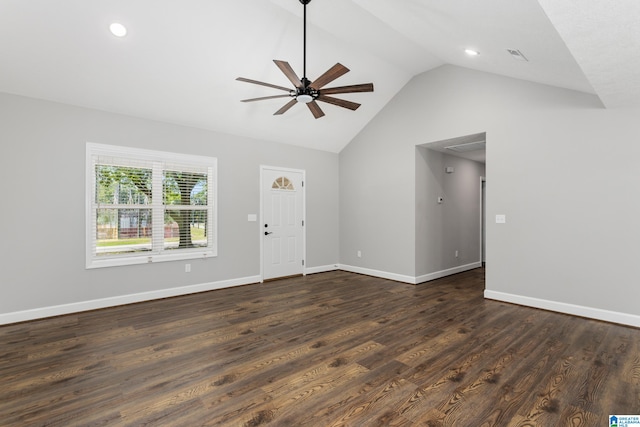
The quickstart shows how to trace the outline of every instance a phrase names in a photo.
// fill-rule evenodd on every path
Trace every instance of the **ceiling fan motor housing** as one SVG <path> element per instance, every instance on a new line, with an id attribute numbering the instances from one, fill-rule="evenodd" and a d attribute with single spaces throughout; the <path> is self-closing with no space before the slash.
<path id="1" fill-rule="evenodd" d="M 310 86 L 311 82 L 304 76 L 300 81 L 301 85 L 296 88 L 294 98 L 300 103 L 309 103 L 315 100 L 319 96 L 319 92 L 315 89 Z"/>
<path id="2" fill-rule="evenodd" d="M 304 76 L 301 80 L 301 85 L 296 88 L 296 97 L 303 95 L 310 96 L 312 100 L 317 98 L 319 94 L 318 90 L 311 87 L 311 82 Z M 308 97 L 304 99 L 309 99 Z M 311 101 L 306 101 L 309 102 Z"/>

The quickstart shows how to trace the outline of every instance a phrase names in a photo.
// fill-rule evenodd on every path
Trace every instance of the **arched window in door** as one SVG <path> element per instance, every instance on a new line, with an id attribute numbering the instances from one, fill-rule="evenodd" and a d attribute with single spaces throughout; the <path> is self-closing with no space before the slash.
<path id="1" fill-rule="evenodd" d="M 272 189 L 287 190 L 294 190 L 294 187 L 291 181 L 287 178 L 283 176 L 275 179 L 272 185 Z"/>

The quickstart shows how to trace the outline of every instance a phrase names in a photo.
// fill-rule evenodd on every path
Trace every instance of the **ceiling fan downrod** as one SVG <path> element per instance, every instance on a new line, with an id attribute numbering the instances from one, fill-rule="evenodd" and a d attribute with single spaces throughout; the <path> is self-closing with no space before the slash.
<path id="1" fill-rule="evenodd" d="M 311 0 L 299 0 L 303 5 L 303 76 L 302 81 L 304 89 L 307 87 L 308 83 L 310 83 L 306 77 L 306 36 L 307 32 L 306 23 L 307 19 L 306 18 L 306 8 L 307 4 L 309 4 Z"/>
<path id="2" fill-rule="evenodd" d="M 303 5 L 303 76 L 301 79 L 301 87 L 298 88 L 295 98 L 298 102 L 304 103 L 308 103 L 314 100 L 317 96 L 317 92 L 312 90 L 310 87 L 311 83 L 306 76 L 306 50 L 307 28 L 306 24 L 307 20 L 306 15 L 306 8 L 307 4 L 309 4 L 311 0 L 299 0 Z"/>

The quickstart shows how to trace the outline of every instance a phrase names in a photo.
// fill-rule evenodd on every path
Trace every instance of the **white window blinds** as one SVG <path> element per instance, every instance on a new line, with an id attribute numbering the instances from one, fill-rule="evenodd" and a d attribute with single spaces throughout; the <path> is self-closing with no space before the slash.
<path id="1" fill-rule="evenodd" d="M 97 144 L 87 144 L 87 268 L 154 262 L 213 256 L 217 254 L 216 204 L 215 199 L 217 159 L 209 157 L 194 156 Z"/>

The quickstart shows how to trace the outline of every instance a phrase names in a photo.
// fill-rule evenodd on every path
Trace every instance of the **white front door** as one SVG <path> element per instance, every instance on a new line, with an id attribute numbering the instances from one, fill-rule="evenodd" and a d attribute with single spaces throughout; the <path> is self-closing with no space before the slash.
<path id="1" fill-rule="evenodd" d="M 304 202 L 303 171 L 265 167 L 261 167 L 262 219 L 261 236 L 262 240 L 263 280 L 279 277 L 303 274 L 304 270 Z"/>

